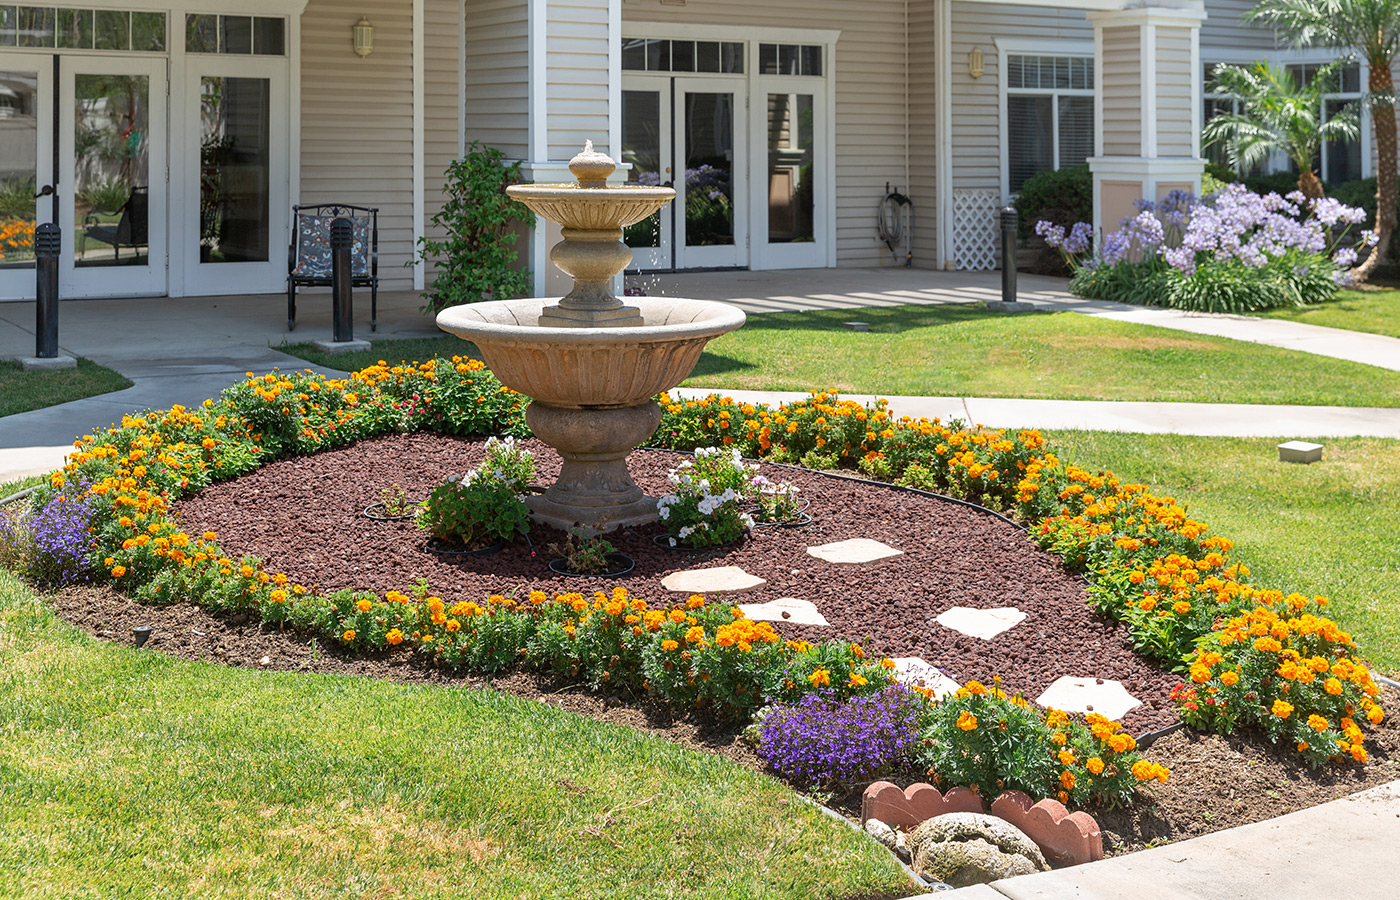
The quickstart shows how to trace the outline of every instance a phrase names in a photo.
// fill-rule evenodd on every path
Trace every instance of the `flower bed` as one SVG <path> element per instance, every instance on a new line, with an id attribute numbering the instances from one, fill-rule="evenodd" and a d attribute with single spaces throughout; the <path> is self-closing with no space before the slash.
<path id="1" fill-rule="evenodd" d="M 498 596 L 449 604 L 426 588 L 375 595 L 351 590 L 317 596 L 253 559 L 224 556 L 213 533 L 186 535 L 168 512 L 173 499 L 278 457 L 311 452 L 378 433 L 424 429 L 456 433 L 522 433 L 524 398 L 502 387 L 479 363 L 454 358 L 409 366 L 373 366 L 342 381 L 305 374 L 251 376 L 197 410 L 179 409 L 125 418 L 121 426 L 81 438 L 69 463 L 34 500 L 41 505 L 80 491 L 90 505 L 95 546 L 81 568 L 148 602 L 194 601 L 212 610 L 256 612 L 264 622 L 285 623 L 354 648 L 416 651 L 446 666 L 493 672 L 517 664 L 587 680 L 596 685 L 650 691 L 667 702 L 742 722 L 767 701 L 795 705 L 819 691 L 835 702 L 884 691 L 892 682 L 887 661 L 865 660 L 857 644 L 784 642 L 765 624 L 745 620 L 732 605 L 691 602 L 657 608 L 625 594 Z M 1194 687 L 1181 691 L 1182 714 L 1195 725 L 1220 729 L 1249 725 L 1313 763 L 1365 758 L 1356 714 L 1380 721 L 1375 685 L 1348 636 L 1322 615 L 1325 599 L 1285 596 L 1248 585 L 1247 570 L 1229 561 L 1229 541 L 1208 537 L 1175 501 L 1062 462 L 1035 432 L 1008 433 L 892 417 L 882 401 L 868 408 L 823 393 L 777 409 L 741 404 L 720 397 L 677 403 L 663 396 L 665 415 L 654 442 L 675 448 L 730 446 L 749 456 L 853 467 L 889 480 L 958 494 L 1033 524 L 1036 538 L 1090 577 L 1099 608 L 1129 622 L 1145 651 L 1182 668 Z M 1121 784 L 1099 785 L 1111 762 L 1100 749 L 1078 745 L 1049 755 L 1059 790 L 1102 801 L 1121 793 Z M 1046 749 L 1078 732 L 1019 703 L 1029 730 Z M 1163 776 L 1133 759 L 1113 768 L 1142 780 Z M 973 734 L 980 726 L 960 716 L 941 732 Z M 1045 778 L 1017 780 L 1045 795 Z M 1005 781 L 1009 762 L 992 773 Z"/>

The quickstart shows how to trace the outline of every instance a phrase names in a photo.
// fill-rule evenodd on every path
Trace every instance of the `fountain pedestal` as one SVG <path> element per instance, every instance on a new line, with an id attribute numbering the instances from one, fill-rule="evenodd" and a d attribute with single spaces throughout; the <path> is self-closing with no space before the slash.
<path id="1" fill-rule="evenodd" d="M 598 531 L 657 520 L 656 503 L 634 483 L 626 467 L 627 454 L 654 433 L 662 414 L 653 397 L 678 385 L 691 373 L 707 341 L 744 325 L 745 313 L 725 304 L 687 299 L 639 298 L 630 306 L 612 295 L 611 283 L 633 257 L 622 241 L 623 228 L 648 217 L 675 198 L 673 189 L 632 185 L 608 187 L 605 180 L 615 167 L 609 158 L 592 150 L 591 143 L 569 164 L 579 183 L 571 185 L 515 185 L 506 191 L 546 219 L 562 224 L 564 240 L 550 251 L 553 263 L 575 279 L 572 291 L 555 303 L 539 298 L 462 305 L 444 310 L 436 319 L 442 329 L 477 344 L 486 363 L 504 385 L 533 398 L 525 419 L 536 436 L 560 452 L 564 465 L 556 483 L 527 501 L 534 520 L 564 529 L 579 525 Z"/>

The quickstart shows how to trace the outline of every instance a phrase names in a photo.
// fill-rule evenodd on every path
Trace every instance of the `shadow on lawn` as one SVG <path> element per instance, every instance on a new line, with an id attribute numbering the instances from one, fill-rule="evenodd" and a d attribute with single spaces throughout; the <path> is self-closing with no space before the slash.
<path id="1" fill-rule="evenodd" d="M 938 327 L 998 319 L 1013 315 L 1024 316 L 1025 313 L 1000 313 L 987 310 L 983 304 L 970 302 L 963 304 L 933 305 L 909 305 L 795 312 L 767 313 L 749 316 L 743 328 L 746 332 L 805 330 L 827 332 L 848 332 L 854 335 L 861 334 L 847 328 L 844 323 L 852 321 L 865 322 L 872 333 L 895 334 L 915 329 Z M 1035 311 L 1035 316 L 1055 313 Z"/>

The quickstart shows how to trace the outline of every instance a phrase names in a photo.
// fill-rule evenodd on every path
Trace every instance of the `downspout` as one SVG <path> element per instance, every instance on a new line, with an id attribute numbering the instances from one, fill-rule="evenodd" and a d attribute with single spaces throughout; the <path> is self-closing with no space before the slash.
<path id="1" fill-rule="evenodd" d="M 904 176 L 903 180 L 904 190 L 912 195 L 911 174 L 911 141 L 912 137 L 911 120 L 911 103 L 910 98 L 911 82 L 910 23 L 909 0 L 904 0 L 904 93 Z"/>
<path id="2" fill-rule="evenodd" d="M 950 245 L 952 197 L 952 141 L 951 137 L 952 107 L 951 29 L 952 25 L 951 0 L 936 0 L 936 32 L 938 36 L 935 55 L 936 65 L 936 148 L 935 153 L 937 228 L 937 258 L 944 269 L 953 268 L 952 249 Z"/>

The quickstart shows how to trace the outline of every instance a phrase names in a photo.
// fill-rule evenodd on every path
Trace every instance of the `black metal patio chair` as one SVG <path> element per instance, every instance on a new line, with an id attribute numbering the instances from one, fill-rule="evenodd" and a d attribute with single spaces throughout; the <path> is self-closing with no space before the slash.
<path id="1" fill-rule="evenodd" d="M 292 235 L 288 255 L 287 295 L 288 305 L 288 331 L 295 329 L 297 288 L 303 286 L 330 286 L 332 263 L 330 239 L 331 222 L 343 216 L 352 222 L 354 230 L 351 251 L 352 287 L 369 287 L 371 291 L 371 331 L 377 330 L 378 246 L 377 209 L 343 204 L 318 204 L 314 205 L 294 205 L 292 209 Z"/>

